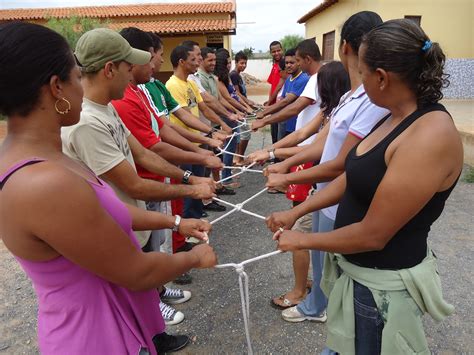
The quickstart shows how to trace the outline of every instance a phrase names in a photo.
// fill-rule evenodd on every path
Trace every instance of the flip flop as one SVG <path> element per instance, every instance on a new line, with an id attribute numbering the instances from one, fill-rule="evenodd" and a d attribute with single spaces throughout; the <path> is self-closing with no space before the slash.
<path id="1" fill-rule="evenodd" d="M 297 305 L 299 303 L 293 303 L 285 297 L 285 294 L 283 294 L 278 297 L 279 298 L 277 299 L 282 301 L 282 304 L 276 304 L 274 298 L 273 300 L 272 298 L 270 303 L 272 307 L 281 310 L 283 310 Z"/>

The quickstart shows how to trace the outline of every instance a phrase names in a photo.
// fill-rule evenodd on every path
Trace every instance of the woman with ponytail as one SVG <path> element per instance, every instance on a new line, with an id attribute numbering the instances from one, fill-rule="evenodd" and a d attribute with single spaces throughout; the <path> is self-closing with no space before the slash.
<path id="1" fill-rule="evenodd" d="M 345 172 L 312 198 L 311 207 L 315 210 L 340 202 L 333 232 L 306 234 L 287 230 L 276 234 L 280 250 L 317 249 L 327 251 L 321 288 L 329 298 L 327 311 L 328 319 L 327 347 L 342 354 L 430 354 L 423 328 L 422 315 L 426 312 L 438 322 L 452 313 L 454 308 L 443 299 L 434 255 L 427 243 L 430 227 L 442 213 L 446 200 L 455 186 L 463 166 L 463 152 L 461 140 L 450 115 L 438 101 L 442 98 L 442 88 L 448 84 L 444 70 L 445 56 L 437 43 L 431 41 L 421 28 L 411 21 L 402 19 L 387 21 L 364 36 L 359 51 L 359 69 L 364 87 L 370 99 L 375 105 L 388 109 L 390 113 L 375 126 L 371 133 L 350 151 L 345 161 Z"/>

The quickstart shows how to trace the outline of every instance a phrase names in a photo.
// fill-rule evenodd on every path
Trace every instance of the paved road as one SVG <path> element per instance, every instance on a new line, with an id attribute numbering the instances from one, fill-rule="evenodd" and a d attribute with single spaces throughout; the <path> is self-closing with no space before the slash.
<path id="1" fill-rule="evenodd" d="M 425 321 L 431 351 L 436 354 L 456 354 L 474 352 L 473 311 L 472 298 L 473 291 L 474 247 L 472 208 L 474 200 L 474 185 L 460 182 L 454 191 L 441 218 L 434 226 L 430 240 L 432 246 L 439 258 L 439 267 L 446 299 L 456 306 L 456 313 L 441 324 L 435 324 L 429 318 Z M 182 324 L 168 328 L 169 333 L 188 333 L 195 337 L 194 344 L 184 350 L 181 354 L 242 354 L 246 352 L 237 277 L 233 270 L 193 270 L 194 283 L 187 288 L 193 292 L 193 298 L 187 303 L 176 307 L 185 313 L 186 319 Z M 325 339 L 325 325 L 313 323 L 289 324 L 282 320 L 278 311 L 269 306 L 270 298 L 285 291 L 292 282 L 291 259 L 289 254 L 283 254 L 248 265 L 247 270 L 250 277 L 250 288 L 251 332 L 256 354 L 274 354 L 317 353 L 322 349 Z M 29 282 L 0 242 L 0 244 L 0 330 L 0 349 L 7 347 L 1 354 L 29 354 L 37 352 L 35 336 L 36 310 L 34 295 Z M 221 263 L 238 262 L 276 249 L 270 233 L 259 219 L 239 213 L 235 213 L 215 225 L 211 240 Z M 266 193 L 246 206 L 250 210 L 263 215 L 288 208 L 290 204 L 283 195 L 270 195 Z M 264 185 L 264 178 L 259 174 L 247 173 L 241 177 L 242 185 L 236 196 L 226 197 L 229 202 L 239 203 L 262 189 Z M 255 134 L 249 152 L 261 147 L 261 136 Z M 219 215 L 212 214 L 210 220 Z"/>

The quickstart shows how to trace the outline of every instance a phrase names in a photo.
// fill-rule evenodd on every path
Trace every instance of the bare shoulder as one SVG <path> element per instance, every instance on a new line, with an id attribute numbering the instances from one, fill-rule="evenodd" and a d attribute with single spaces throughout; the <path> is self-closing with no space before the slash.
<path id="1" fill-rule="evenodd" d="M 9 200 L 14 198 L 19 201 L 26 200 L 32 204 L 41 205 L 45 203 L 54 203 L 68 195 L 73 194 L 75 195 L 80 194 L 86 190 L 88 186 L 87 182 L 82 178 L 57 162 L 49 161 L 45 161 L 40 163 L 27 166 L 17 171 L 4 187 L 4 197 Z"/>

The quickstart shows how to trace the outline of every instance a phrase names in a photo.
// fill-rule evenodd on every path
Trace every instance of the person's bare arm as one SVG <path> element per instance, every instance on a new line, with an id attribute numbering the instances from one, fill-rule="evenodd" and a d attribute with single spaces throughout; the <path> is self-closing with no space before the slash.
<path id="1" fill-rule="evenodd" d="M 203 99 L 207 106 L 212 110 L 218 115 L 222 117 L 226 117 L 226 118 L 231 120 L 235 120 L 236 118 L 233 114 L 237 112 L 234 110 L 229 111 L 225 105 L 218 99 L 212 95 L 207 92 L 203 92 L 205 93 L 201 93 Z"/>
<path id="2" fill-rule="evenodd" d="M 446 190 L 455 182 L 461 171 L 463 162 L 462 146 L 459 135 L 447 114 L 429 113 L 433 119 L 422 122 L 397 143 L 387 149 L 386 156 L 387 170 L 377 189 L 366 215 L 361 221 L 338 229 L 328 233 L 321 233 L 301 235 L 285 232 L 280 238 L 280 246 L 281 250 L 312 249 L 347 254 L 371 251 L 382 250 L 398 231 L 412 219 L 427 203 L 435 193 Z M 438 114 L 439 120 L 433 117 Z"/>
<path id="3" fill-rule="evenodd" d="M 147 201 L 165 201 L 180 198 L 190 197 L 195 198 L 205 198 L 197 196 L 213 196 L 213 192 L 210 186 L 205 184 L 199 185 L 171 185 L 149 179 L 144 179 L 139 176 L 127 160 L 124 160 L 100 176 L 104 180 L 111 183 L 126 194 L 132 198 Z"/>
<path id="4" fill-rule="evenodd" d="M 198 103 L 199 109 L 206 118 L 212 122 L 220 126 L 222 130 L 226 132 L 227 134 L 231 134 L 232 133 L 232 129 L 212 110 L 203 102 L 199 102 L 201 103 Z"/>
<path id="5" fill-rule="evenodd" d="M 291 229 L 295 223 L 297 219 L 309 213 L 337 204 L 343 196 L 346 186 L 346 175 L 342 174 L 325 187 L 308 198 L 302 203 L 286 211 L 275 212 L 268 216 L 266 220 L 267 226 L 271 231 L 276 232 L 280 227 L 284 229 Z"/>
<path id="6" fill-rule="evenodd" d="M 274 114 L 268 115 L 262 119 L 254 121 L 252 124 L 252 129 L 256 130 L 270 124 L 284 121 L 294 116 L 296 116 L 305 108 L 310 105 L 313 101 L 306 97 L 300 96 L 293 102 Z"/>
<path id="7" fill-rule="evenodd" d="M 170 122 L 166 120 L 164 123 L 176 131 L 177 133 L 191 142 L 208 145 L 214 148 L 222 147 L 223 142 L 217 139 L 207 137 L 195 132 L 190 131 L 183 127 L 179 125 Z M 194 152 L 201 152 L 202 154 L 202 149 L 196 145 L 192 145 L 196 147 L 195 148 Z"/>
<path id="8" fill-rule="evenodd" d="M 261 119 L 270 114 L 272 114 L 281 110 L 292 103 L 297 100 L 298 96 L 292 93 L 289 93 L 283 98 L 272 105 L 271 105 L 267 107 L 262 111 L 258 113 L 257 114 L 257 119 Z"/>
<path id="9" fill-rule="evenodd" d="M 22 241 L 30 240 L 29 247 L 25 248 L 20 244 L 11 243 L 7 239 L 7 244 L 15 255 L 33 260 L 41 260 L 46 250 L 63 257 L 84 269 L 114 284 L 136 291 L 153 289 L 173 279 L 194 267 L 212 267 L 217 263 L 212 249 L 207 245 L 200 249 L 189 252 L 170 255 L 162 253 L 144 253 L 132 243 L 131 239 L 100 203 L 96 193 L 84 179 L 70 171 L 53 163 L 46 162 L 31 167 L 28 182 L 17 185 L 22 181 L 9 181 L 11 189 L 2 190 L 2 198 L 6 197 L 15 202 L 8 211 L 2 210 L 2 219 L 16 224 L 15 218 L 21 218 L 22 234 L 27 235 Z M 117 204 L 115 208 L 124 208 Z"/>
<path id="10" fill-rule="evenodd" d="M 181 181 L 184 175 L 184 171 L 176 166 L 170 163 L 169 162 L 150 150 L 143 147 L 131 133 L 127 140 L 129 144 L 135 163 L 147 170 L 158 175 L 174 178 L 175 180 Z M 192 185 L 207 184 L 213 192 L 215 188 L 215 184 L 212 179 L 193 176 L 189 177 L 189 183 Z M 206 191 L 201 189 L 201 193 L 207 193 Z M 199 190 L 198 186 L 194 187 Z"/>
<path id="11" fill-rule="evenodd" d="M 204 133 L 208 133 L 213 129 L 210 126 L 200 121 L 198 117 L 196 117 L 187 109 L 183 108 L 179 108 L 179 109 L 172 113 L 187 126 L 194 129 L 198 130 Z"/>
<path id="12" fill-rule="evenodd" d="M 267 186 L 272 187 L 286 188 L 290 184 L 305 184 L 330 181 L 332 180 L 344 172 L 344 165 L 348 152 L 362 139 L 349 133 L 346 138 L 337 156 L 333 159 L 317 165 L 311 168 L 288 174 L 270 174 L 268 177 Z"/>
<path id="13" fill-rule="evenodd" d="M 247 108 L 233 98 L 232 98 L 227 89 L 223 83 L 219 81 L 217 84 L 219 92 L 220 95 L 231 105 L 236 109 L 242 112 L 246 112 L 250 113 L 252 109 Z"/>
<path id="14" fill-rule="evenodd" d="M 285 81 L 286 80 L 280 77 L 279 83 L 278 83 L 276 88 L 275 89 L 269 96 L 268 103 L 274 102 L 276 99 L 279 92 L 283 86 Z"/>

